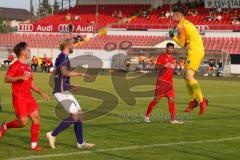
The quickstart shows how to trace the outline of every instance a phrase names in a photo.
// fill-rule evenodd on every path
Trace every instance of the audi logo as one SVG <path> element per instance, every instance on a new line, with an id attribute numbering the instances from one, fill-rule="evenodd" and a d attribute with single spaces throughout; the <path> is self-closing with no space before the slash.
<path id="1" fill-rule="evenodd" d="M 73 31 L 74 29 L 74 25 L 64 24 L 60 24 L 58 27 L 58 31 L 61 32 L 69 32 L 70 30 Z"/>
<path id="2" fill-rule="evenodd" d="M 198 25 L 196 26 L 199 31 L 201 32 L 205 32 L 205 31 L 210 29 L 208 25 Z"/>
<path id="3" fill-rule="evenodd" d="M 109 42 L 105 44 L 103 48 L 104 48 L 104 50 L 109 52 L 117 49 L 117 45 L 113 42 Z"/>
<path id="4" fill-rule="evenodd" d="M 32 24 L 19 24 L 18 27 L 18 31 L 21 32 L 32 32 L 34 29 L 34 25 Z"/>

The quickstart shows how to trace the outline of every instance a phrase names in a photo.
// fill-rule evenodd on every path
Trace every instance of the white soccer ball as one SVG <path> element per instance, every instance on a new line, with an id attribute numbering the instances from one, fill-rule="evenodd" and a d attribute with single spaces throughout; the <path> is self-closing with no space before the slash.
<path id="1" fill-rule="evenodd" d="M 49 69 L 49 72 L 52 72 L 50 73 L 54 72 L 55 68 L 53 67 L 52 67 Z"/>

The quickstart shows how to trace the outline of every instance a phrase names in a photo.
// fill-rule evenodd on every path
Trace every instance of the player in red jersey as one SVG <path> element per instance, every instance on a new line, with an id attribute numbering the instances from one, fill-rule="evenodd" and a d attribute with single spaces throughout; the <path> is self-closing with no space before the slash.
<path id="1" fill-rule="evenodd" d="M 145 122 L 150 122 L 150 114 L 154 107 L 159 101 L 162 97 L 167 97 L 168 99 L 169 108 L 170 114 L 170 122 L 173 124 L 179 124 L 184 122 L 177 121 L 176 118 L 176 114 L 174 98 L 175 96 L 174 91 L 173 78 L 172 80 L 175 67 L 175 62 L 173 57 L 172 56 L 172 55 L 174 51 L 174 44 L 172 43 L 168 43 L 166 47 L 166 49 L 167 53 L 165 53 L 159 56 L 156 63 L 155 70 L 159 71 L 159 76 L 156 85 L 155 92 L 155 96 L 153 100 L 150 103 L 147 110 L 145 117 Z"/>
<path id="2" fill-rule="evenodd" d="M 26 64 L 26 60 L 30 57 L 30 50 L 26 42 L 20 42 L 14 47 L 14 51 L 17 57 L 17 61 L 12 64 L 9 69 L 6 75 L 5 80 L 6 83 L 12 83 L 12 99 L 15 112 L 17 118 L 12 121 L 7 123 L 3 123 L 0 128 L 0 138 L 1 140 L 8 129 L 13 128 L 21 128 L 26 126 L 28 122 L 28 118 L 30 118 L 32 122 L 31 129 L 31 150 L 38 151 L 45 151 L 37 144 L 40 130 L 40 117 L 39 108 L 32 94 L 32 90 L 36 92 L 42 96 L 45 100 L 49 99 L 48 95 L 44 93 L 34 84 L 33 80 L 32 71 L 30 66 Z"/>

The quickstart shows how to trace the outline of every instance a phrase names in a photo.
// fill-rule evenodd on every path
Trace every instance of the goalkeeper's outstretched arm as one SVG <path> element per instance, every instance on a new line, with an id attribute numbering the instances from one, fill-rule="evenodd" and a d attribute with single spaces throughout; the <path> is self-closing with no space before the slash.
<path id="1" fill-rule="evenodd" d="M 172 37 L 175 42 L 181 47 L 185 47 L 186 41 L 186 31 L 183 25 L 178 25 L 177 29 L 178 31 L 178 36 L 175 35 Z"/>

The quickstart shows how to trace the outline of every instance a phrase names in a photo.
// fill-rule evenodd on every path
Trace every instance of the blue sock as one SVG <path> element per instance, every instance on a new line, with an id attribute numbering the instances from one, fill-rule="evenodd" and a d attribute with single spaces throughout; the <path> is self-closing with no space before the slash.
<path id="1" fill-rule="evenodd" d="M 81 144 L 83 143 L 83 135 L 82 126 L 82 122 L 78 122 L 80 121 L 74 123 L 74 129 L 77 140 L 78 143 Z"/>
<path id="2" fill-rule="evenodd" d="M 60 123 L 57 128 L 53 131 L 51 135 L 55 137 L 64 130 L 68 128 L 74 123 L 74 120 L 71 116 L 67 118 Z"/>

